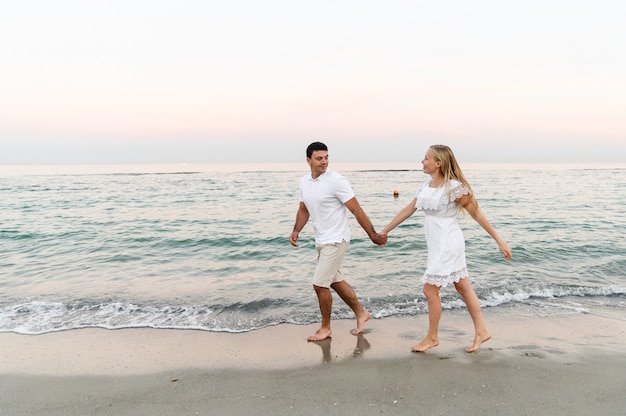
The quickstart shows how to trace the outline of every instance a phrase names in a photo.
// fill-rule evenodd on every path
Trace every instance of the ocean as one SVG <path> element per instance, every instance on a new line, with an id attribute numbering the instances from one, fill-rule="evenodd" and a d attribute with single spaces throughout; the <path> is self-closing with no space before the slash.
<path id="1" fill-rule="evenodd" d="M 288 240 L 299 201 L 298 183 L 309 167 L 304 162 L 300 165 L 215 165 L 22 167 L 3 166 L 0 170 L 0 332 L 37 334 L 91 327 L 111 329 L 146 327 L 243 332 L 281 324 L 312 324 L 321 319 L 310 280 L 316 261 L 312 228 L 308 224 L 300 235 L 300 248 L 291 247 Z M 458 217 L 465 234 L 469 276 L 483 307 L 509 316 L 593 313 L 596 308 L 624 319 L 626 310 L 626 165 L 467 165 L 463 168 L 473 188 L 483 212 L 513 250 L 513 260 L 506 262 L 492 239 L 468 215 Z M 375 246 L 350 215 L 353 238 L 344 263 L 344 275 L 374 319 L 426 315 L 427 309 L 420 282 L 426 263 L 426 248 L 419 211 L 391 233 L 386 247 Z M 379 231 L 412 199 L 419 186 L 427 179 L 418 162 L 413 166 L 339 165 L 329 165 L 349 178 L 358 199 Z M 440 291 L 445 310 L 466 308 L 452 286 Z M 333 319 L 353 319 L 352 311 L 335 295 Z"/>

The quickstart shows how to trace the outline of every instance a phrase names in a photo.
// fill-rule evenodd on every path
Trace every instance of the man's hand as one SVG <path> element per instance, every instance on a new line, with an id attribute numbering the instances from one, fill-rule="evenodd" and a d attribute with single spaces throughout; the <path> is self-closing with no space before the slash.
<path id="1" fill-rule="evenodd" d="M 295 231 L 293 231 L 290 236 L 290 241 L 291 245 L 295 247 L 299 247 L 298 243 L 297 242 L 299 236 L 299 232 Z"/>

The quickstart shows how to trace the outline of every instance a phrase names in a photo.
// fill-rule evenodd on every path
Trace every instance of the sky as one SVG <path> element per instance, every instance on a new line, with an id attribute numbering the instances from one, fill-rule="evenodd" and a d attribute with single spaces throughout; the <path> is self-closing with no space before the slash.
<path id="1" fill-rule="evenodd" d="M 626 7 L 624 0 L 471 0 L 344 0 L 176 0 L 75 0 L 36 1 L 24 0 L 3 3 L 0 19 L 0 165 L 33 164 L 208 163 L 291 163 L 304 161 L 305 147 L 314 140 L 327 143 L 332 160 L 346 162 L 420 162 L 429 144 L 449 144 L 461 162 L 532 163 L 537 162 L 626 163 Z"/>

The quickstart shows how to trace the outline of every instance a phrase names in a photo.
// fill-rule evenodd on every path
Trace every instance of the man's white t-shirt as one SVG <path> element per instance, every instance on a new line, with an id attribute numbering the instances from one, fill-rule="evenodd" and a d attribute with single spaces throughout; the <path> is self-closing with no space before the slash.
<path id="1" fill-rule="evenodd" d="M 314 230 L 316 245 L 339 243 L 343 241 L 349 242 L 351 237 L 347 216 L 348 211 L 344 204 L 355 196 L 348 179 L 328 168 L 325 173 L 315 179 L 309 174 L 303 176 L 300 183 L 301 200 L 307 207 Z"/>

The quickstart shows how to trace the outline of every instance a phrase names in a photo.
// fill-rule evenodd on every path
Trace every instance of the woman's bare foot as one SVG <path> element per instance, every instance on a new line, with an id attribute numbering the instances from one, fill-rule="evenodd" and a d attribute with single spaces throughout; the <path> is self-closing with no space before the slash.
<path id="1" fill-rule="evenodd" d="M 330 337 L 332 333 L 331 329 L 330 328 L 326 328 L 320 327 L 314 334 L 309 336 L 307 339 L 309 341 L 321 341 Z"/>
<path id="2" fill-rule="evenodd" d="M 433 347 L 435 347 L 440 344 L 438 338 L 432 337 L 427 335 L 421 342 L 417 344 L 412 347 L 412 352 L 423 352 Z"/>
<path id="3" fill-rule="evenodd" d="M 357 335 L 362 333 L 363 332 L 365 323 L 369 320 L 371 316 L 369 312 L 364 310 L 364 314 L 363 312 L 360 316 L 357 316 L 357 328 L 353 331 L 352 332 L 353 335 Z"/>
<path id="4" fill-rule="evenodd" d="M 478 334 L 475 336 L 473 345 L 469 348 L 466 349 L 466 352 L 470 353 L 475 352 L 479 349 L 482 344 L 488 341 L 491 337 L 491 335 L 487 332 L 483 333 L 485 334 L 478 335 Z"/>

